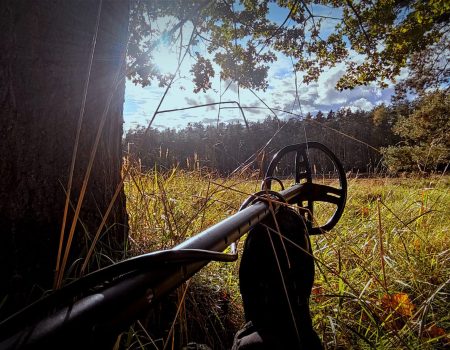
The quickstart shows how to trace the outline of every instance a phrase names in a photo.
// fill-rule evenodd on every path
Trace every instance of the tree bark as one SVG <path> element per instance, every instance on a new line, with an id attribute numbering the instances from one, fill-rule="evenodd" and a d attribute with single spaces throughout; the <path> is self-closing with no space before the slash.
<path id="1" fill-rule="evenodd" d="M 75 233 L 67 269 L 71 267 L 69 275 L 75 276 L 116 189 L 121 185 L 121 145 L 125 80 L 125 53 L 128 36 L 129 5 L 127 1 L 103 1 L 98 18 L 99 1 L 6 0 L 0 7 L 0 152 L 0 277 L 0 319 L 28 303 L 52 286 L 71 162 L 88 71 L 93 38 L 97 31 L 97 37 L 77 155 L 66 228 L 66 237 L 70 227 L 93 145 L 106 106 L 113 93 L 93 165 Z M 122 188 L 97 245 L 96 263 L 104 265 L 106 256 L 114 260 L 123 256 L 128 234 L 124 192 Z M 118 72 L 120 80 L 115 83 Z"/>

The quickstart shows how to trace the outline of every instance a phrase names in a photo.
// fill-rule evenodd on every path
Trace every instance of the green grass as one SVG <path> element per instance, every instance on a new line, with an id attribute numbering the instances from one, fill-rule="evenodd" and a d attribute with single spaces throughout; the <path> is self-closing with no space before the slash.
<path id="1" fill-rule="evenodd" d="M 317 328 L 328 347 L 397 349 L 402 348 L 421 349 L 442 347 L 449 342 L 450 319 L 448 310 L 450 286 L 450 268 L 449 211 L 450 205 L 448 177 L 434 179 L 395 179 L 355 180 L 350 182 L 348 203 L 344 217 L 333 231 L 314 240 L 317 263 L 316 285 L 317 295 L 311 300 Z M 448 333 L 440 338 L 439 333 Z"/>
<path id="2" fill-rule="evenodd" d="M 316 261 L 316 275 L 311 304 L 314 325 L 326 349 L 438 349 L 450 346 L 450 241 L 449 236 L 450 212 L 450 177 L 406 178 L 354 179 L 349 181 L 348 200 L 344 215 L 335 229 L 324 235 L 311 237 Z M 175 171 L 163 173 L 153 172 L 145 174 L 133 172 L 126 183 L 127 204 L 130 221 L 133 254 L 169 248 L 234 213 L 246 197 L 259 189 L 259 181 L 242 178 L 221 179 L 210 173 Z M 229 348 L 233 334 L 243 323 L 238 282 L 238 263 L 228 264 L 212 263 L 193 278 L 184 297 L 180 293 L 172 300 L 175 305 L 183 305 L 174 324 L 174 333 L 179 341 L 185 344 L 189 341 L 204 342 L 215 349 Z M 318 206 L 316 212 L 319 222 L 327 219 L 320 218 Z M 162 339 L 161 344 L 172 340 Z"/>

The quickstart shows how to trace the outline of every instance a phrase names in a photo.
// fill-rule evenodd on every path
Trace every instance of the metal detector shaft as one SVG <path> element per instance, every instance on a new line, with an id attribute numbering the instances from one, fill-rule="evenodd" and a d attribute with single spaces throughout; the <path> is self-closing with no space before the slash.
<path id="1" fill-rule="evenodd" d="M 251 227 L 258 223 L 270 213 L 269 206 L 266 202 L 260 201 L 248 207 L 213 226 L 194 236 L 173 248 L 174 249 L 203 249 L 217 251 L 222 251 L 232 243 L 248 232 Z M 304 185 L 297 184 L 280 192 L 280 195 L 285 198 L 288 203 L 297 202 L 296 198 L 301 192 Z M 273 201 L 274 208 L 278 209 L 278 203 Z"/>
<path id="2" fill-rule="evenodd" d="M 34 315 L 31 311 L 26 314 L 17 314 L 0 324 L 0 349 L 25 348 L 53 348 L 63 343 L 66 348 L 77 348 L 81 346 L 110 347 L 116 336 L 134 321 L 144 314 L 148 307 L 173 290 L 196 273 L 203 267 L 209 263 L 211 259 L 206 258 L 200 261 L 195 260 L 181 264 L 161 263 L 158 267 L 148 266 L 148 271 L 144 267 L 123 275 L 111 282 L 105 283 L 96 291 L 71 304 L 58 309 L 50 316 Z M 231 244 L 248 232 L 250 228 L 263 220 L 271 212 L 267 202 L 259 201 L 180 244 L 172 249 L 174 253 L 183 251 L 187 249 L 196 249 L 219 252 L 223 251 Z M 298 202 L 302 196 L 303 184 L 297 184 L 279 193 L 290 203 Z M 276 210 L 280 207 L 275 201 L 272 206 Z"/>

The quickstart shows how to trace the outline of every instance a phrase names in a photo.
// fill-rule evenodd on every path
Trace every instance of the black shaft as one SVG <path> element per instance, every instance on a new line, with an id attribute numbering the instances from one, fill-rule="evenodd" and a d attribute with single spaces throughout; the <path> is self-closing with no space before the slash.
<path id="1" fill-rule="evenodd" d="M 53 348 L 63 343 L 66 348 L 78 348 L 87 344 L 103 347 L 111 345 L 103 338 L 116 334 L 125 329 L 154 303 L 187 280 L 211 261 L 204 260 L 179 265 L 168 264 L 157 269 L 150 267 L 119 278 L 109 285 L 100 290 L 56 311 L 49 316 L 35 320 L 31 317 L 28 324 L 21 324 L 18 330 L 8 329 L 13 322 L 7 322 L 0 323 L 0 349 L 7 349 L 19 347 L 30 348 Z M 264 201 L 259 201 L 213 226 L 194 236 L 173 248 L 173 250 L 198 249 L 221 252 L 238 239 L 248 232 L 250 228 L 265 218 L 270 212 L 269 204 Z M 298 184 L 280 192 L 287 202 L 293 203 L 302 191 L 303 185 Z M 273 202 L 273 207 L 276 211 L 279 205 Z"/>

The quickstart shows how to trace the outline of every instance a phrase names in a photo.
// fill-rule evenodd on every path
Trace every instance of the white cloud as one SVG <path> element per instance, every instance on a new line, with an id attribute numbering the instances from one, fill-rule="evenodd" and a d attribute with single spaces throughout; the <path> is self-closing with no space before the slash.
<path id="1" fill-rule="evenodd" d="M 364 111 L 371 110 L 374 106 L 374 104 L 366 99 L 367 98 L 361 98 L 355 101 L 354 101 L 349 105 L 348 106 L 352 111 L 361 110 L 366 110 Z"/>
<path id="2" fill-rule="evenodd" d="M 292 63 L 290 59 L 281 54 L 277 53 L 278 61 L 271 64 L 268 74 L 269 87 L 265 92 L 256 90 L 257 98 L 249 91 L 241 88 L 238 93 L 237 84 L 231 84 L 227 91 L 223 93 L 228 85 L 227 81 L 220 81 L 218 74 L 212 79 L 212 89 L 205 93 L 193 93 L 194 86 L 190 78 L 190 61 L 182 65 L 179 76 L 188 78 L 179 78 L 167 95 L 159 110 L 173 109 L 209 103 L 232 101 L 239 101 L 242 106 L 249 106 L 265 108 L 264 103 L 270 107 L 291 111 L 294 105 L 293 112 L 305 114 L 309 112 L 313 114 L 320 110 L 324 111 L 337 110 L 343 107 L 358 108 L 366 110 L 381 103 L 389 103 L 393 88 L 382 90 L 373 85 L 358 87 L 352 90 L 336 91 L 335 84 L 345 71 L 345 66 L 341 64 L 324 72 L 317 81 L 308 85 L 302 83 L 302 73 L 297 74 L 298 85 L 297 90 L 301 106 L 294 102 L 296 98 L 295 76 L 292 72 Z M 165 90 L 156 86 L 143 88 L 135 86 L 131 82 L 127 82 L 126 91 L 126 99 L 124 115 L 125 121 L 125 130 L 134 127 L 137 123 L 147 126 L 146 120 L 150 120 Z M 243 117 L 236 105 L 227 104 L 221 106 L 226 108 L 218 111 L 218 107 L 214 106 L 158 115 L 155 120 L 155 125 L 173 128 L 184 127 L 188 122 L 217 120 L 218 112 L 221 121 L 236 120 L 243 122 Z M 267 109 L 247 109 L 244 114 L 249 122 L 264 118 L 272 113 Z M 218 67 L 214 66 L 215 71 L 219 72 Z M 277 113 L 282 118 L 284 113 Z"/>

